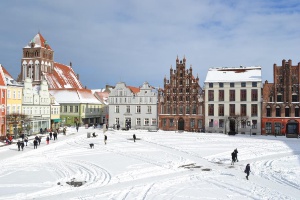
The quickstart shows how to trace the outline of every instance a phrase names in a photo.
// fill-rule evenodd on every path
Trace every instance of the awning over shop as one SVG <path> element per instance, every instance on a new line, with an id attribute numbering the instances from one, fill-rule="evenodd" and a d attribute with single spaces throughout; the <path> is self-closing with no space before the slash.
<path id="1" fill-rule="evenodd" d="M 56 123 L 61 121 L 61 119 L 53 119 L 53 123 L 54 121 Z"/>

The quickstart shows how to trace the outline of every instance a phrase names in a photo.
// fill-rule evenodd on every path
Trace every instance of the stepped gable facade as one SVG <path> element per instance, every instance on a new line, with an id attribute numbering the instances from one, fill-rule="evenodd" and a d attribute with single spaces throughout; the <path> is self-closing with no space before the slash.
<path id="1" fill-rule="evenodd" d="M 273 75 L 274 83 L 270 83 L 266 80 L 263 86 L 263 93 L 262 116 L 262 134 L 270 135 L 277 135 L 294 134 L 298 135 L 300 132 L 299 121 L 300 123 L 300 110 L 299 112 L 300 105 L 299 94 L 300 80 L 300 62 L 296 65 L 292 65 L 292 60 L 282 60 L 281 67 L 276 64 L 273 65 Z M 286 131 L 287 124 L 291 124 L 296 129 L 289 129 L 290 131 L 288 134 Z"/>
<path id="2" fill-rule="evenodd" d="M 158 123 L 159 129 L 169 131 L 201 131 L 204 127 L 204 111 L 203 96 L 202 89 L 199 84 L 199 78 L 194 78 L 192 66 L 186 70 L 186 61 L 185 57 L 180 62 L 177 55 L 176 64 L 176 69 L 170 68 L 170 79 L 164 78 L 164 88 L 160 88 L 158 94 L 158 113 L 159 119 Z"/>

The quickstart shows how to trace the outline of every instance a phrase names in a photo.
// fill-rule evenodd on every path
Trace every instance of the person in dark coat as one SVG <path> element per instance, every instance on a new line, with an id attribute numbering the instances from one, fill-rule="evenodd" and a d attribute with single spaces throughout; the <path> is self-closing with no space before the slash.
<path id="1" fill-rule="evenodd" d="M 247 164 L 244 172 L 247 174 L 246 179 L 248 180 L 249 175 L 251 171 L 250 168 L 250 164 Z"/>
<path id="2" fill-rule="evenodd" d="M 21 145 L 21 141 L 19 139 L 17 143 L 18 149 L 18 151 L 20 151 Z"/>
<path id="3" fill-rule="evenodd" d="M 21 135 L 22 140 L 24 140 L 25 135 L 24 134 L 23 132 Z"/>
<path id="4" fill-rule="evenodd" d="M 136 137 L 136 136 L 137 135 L 133 134 L 133 139 L 135 143 Z"/>
<path id="5" fill-rule="evenodd" d="M 41 140 L 41 136 L 39 136 L 38 139 L 38 143 L 40 146 Z"/>
<path id="6" fill-rule="evenodd" d="M 236 158 L 235 156 L 235 161 L 238 162 L 238 157 L 237 156 L 238 152 L 237 148 L 234 150 L 235 154 Z"/>
<path id="7" fill-rule="evenodd" d="M 49 137 L 50 135 L 50 140 L 52 140 L 52 132 L 50 130 Z"/>
<path id="8" fill-rule="evenodd" d="M 37 139 L 34 139 L 33 143 L 34 145 L 34 149 L 37 149 L 38 142 Z"/>
<path id="9" fill-rule="evenodd" d="M 235 161 L 236 155 L 234 150 L 231 154 L 232 160 L 231 165 L 234 165 L 234 163 L 236 160 Z"/>
<path id="10" fill-rule="evenodd" d="M 28 137 L 25 137 L 24 141 L 27 147 Z"/>
<path id="11" fill-rule="evenodd" d="M 46 140 L 47 146 L 49 144 L 49 140 L 50 140 L 49 136 L 47 136 Z"/>
<path id="12" fill-rule="evenodd" d="M 40 134 L 43 134 L 43 130 L 44 129 L 40 128 Z"/>
<path id="13" fill-rule="evenodd" d="M 117 130 L 119 130 L 120 126 L 121 125 L 117 124 Z"/>
<path id="14" fill-rule="evenodd" d="M 21 141 L 21 147 L 22 151 L 23 151 L 25 144 L 24 146 L 24 141 Z"/>
<path id="15" fill-rule="evenodd" d="M 104 142 L 106 146 L 107 139 L 107 135 L 104 135 Z"/>

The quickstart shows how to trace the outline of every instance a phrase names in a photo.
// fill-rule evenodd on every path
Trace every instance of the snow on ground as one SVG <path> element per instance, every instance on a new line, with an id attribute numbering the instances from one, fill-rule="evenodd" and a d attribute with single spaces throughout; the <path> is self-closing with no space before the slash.
<path id="1" fill-rule="evenodd" d="M 237 200 L 252 199 L 282 199 L 287 200 L 300 198 L 300 140 L 282 137 L 241 135 L 231 136 L 221 134 L 203 133 L 190 133 L 131 131 L 107 131 L 108 140 L 106 146 L 104 143 L 102 130 L 80 128 L 78 134 L 71 127 L 68 131 L 66 136 L 59 134 L 57 142 L 52 140 L 47 146 L 44 137 L 38 149 L 33 149 L 32 140 L 24 150 L 19 152 L 15 144 L 0 147 L 0 199 L 10 200 L 21 199 L 72 199 L 89 200 L 93 199 L 136 200 L 150 200 L 171 199 L 175 200 L 198 199 L 210 200 L 223 199 Z M 239 151 L 238 156 L 239 162 L 231 166 L 231 153 L 236 147 Z M 246 163 L 250 163 L 251 169 L 250 179 L 246 181 L 244 170 Z M 73 179 L 77 182 L 83 182 L 83 186 L 75 187 L 66 184 Z M 95 138 L 87 138 L 87 132 L 95 132 L 99 136 Z M 139 140 L 133 143 L 132 136 L 134 132 Z M 89 143 L 94 143 L 94 149 L 90 148 Z"/>

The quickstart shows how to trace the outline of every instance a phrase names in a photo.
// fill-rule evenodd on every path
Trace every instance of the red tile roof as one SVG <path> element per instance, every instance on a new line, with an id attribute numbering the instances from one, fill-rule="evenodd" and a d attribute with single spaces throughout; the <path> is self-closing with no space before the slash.
<path id="1" fill-rule="evenodd" d="M 2 65 L 0 63 L 0 86 L 6 86 L 6 84 L 4 70 L 6 71 Z"/>
<path id="2" fill-rule="evenodd" d="M 45 49 L 50 49 L 52 50 L 49 44 L 47 44 L 47 42 L 44 38 L 39 32 L 32 40 L 31 42 L 35 42 L 33 43 L 40 45 L 42 47 L 47 48 Z"/>
<path id="3" fill-rule="evenodd" d="M 140 88 L 135 87 L 131 86 L 128 86 L 126 87 L 130 89 L 132 93 L 136 94 L 136 93 L 140 92 Z"/>
<path id="4" fill-rule="evenodd" d="M 49 87 L 49 89 L 70 88 L 82 89 L 83 87 L 77 76 L 72 68 L 69 66 L 54 62 L 54 72 L 52 73 L 47 73 L 43 72 L 43 74 L 48 83 Z"/>

